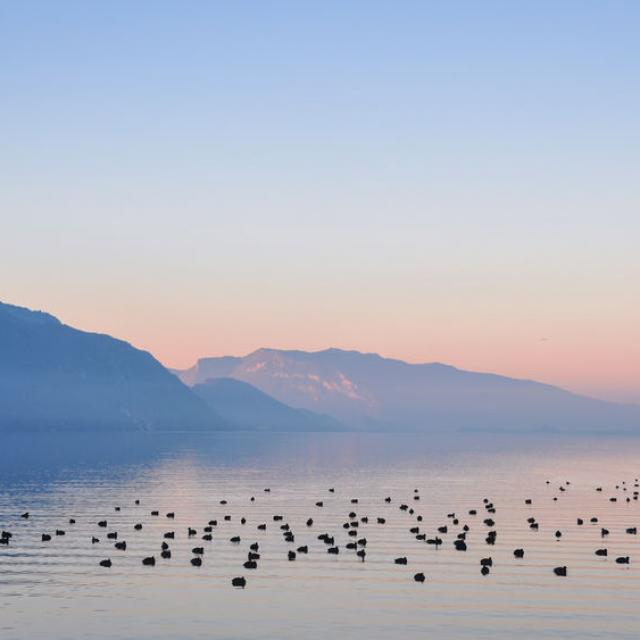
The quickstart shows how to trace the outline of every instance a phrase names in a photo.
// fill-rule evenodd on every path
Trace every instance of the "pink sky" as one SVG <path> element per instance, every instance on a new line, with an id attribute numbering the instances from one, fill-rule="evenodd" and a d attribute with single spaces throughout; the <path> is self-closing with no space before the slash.
<path id="1" fill-rule="evenodd" d="M 330 3 L 319 11 L 302 1 L 277 9 L 266 3 L 201 2 L 189 12 L 177 3 L 74 3 L 4 2 L 2 133 L 0 149 L 0 300 L 50 311 L 72 326 L 116 335 L 152 352 L 167 366 L 188 367 L 201 355 L 244 354 L 262 346 L 309 349 L 352 348 L 416 362 L 441 361 L 465 368 L 537 379 L 596 396 L 640 402 L 640 86 L 639 3 L 508 3 L 475 3 L 469 12 L 447 2 L 381 3 Z"/>
<path id="2" fill-rule="evenodd" d="M 625 314 L 608 312 L 596 299 L 582 306 L 570 305 L 547 312 L 517 297 L 506 306 L 495 301 L 474 307 L 470 300 L 452 301 L 435 309 L 410 291 L 397 291 L 385 300 L 386 304 L 375 303 L 375 297 L 353 291 L 351 299 L 320 304 L 301 295 L 283 298 L 272 291 L 256 299 L 229 304 L 213 299 L 188 307 L 182 298 L 145 298 L 143 291 L 117 306 L 94 298 L 90 307 L 80 300 L 51 300 L 50 304 L 32 305 L 47 308 L 66 322 L 80 328 L 113 334 L 151 352 L 165 365 L 178 368 L 190 367 L 198 357 L 220 355 L 243 355 L 261 347 L 292 348 L 315 350 L 331 347 L 371 351 L 412 362 L 444 362 L 461 368 L 534 379 L 605 399 L 640 402 L 640 343 L 636 340 L 638 316 L 630 307 Z"/>

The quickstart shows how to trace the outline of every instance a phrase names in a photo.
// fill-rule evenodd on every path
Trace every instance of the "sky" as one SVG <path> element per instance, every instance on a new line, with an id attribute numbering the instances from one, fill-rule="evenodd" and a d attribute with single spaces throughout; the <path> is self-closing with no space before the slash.
<path id="1" fill-rule="evenodd" d="M 321 349 L 329 346 L 375 352 L 413 362 L 439 361 L 465 368 L 545 381 L 602 398 L 640 403 L 640 3 L 633 1 L 338 2 L 216 1 L 68 2 L 0 1 L 0 300 L 51 312 L 70 325 L 119 337 L 151 352 L 167 366 L 188 367 L 200 356 L 247 353 L 259 347 Z"/>

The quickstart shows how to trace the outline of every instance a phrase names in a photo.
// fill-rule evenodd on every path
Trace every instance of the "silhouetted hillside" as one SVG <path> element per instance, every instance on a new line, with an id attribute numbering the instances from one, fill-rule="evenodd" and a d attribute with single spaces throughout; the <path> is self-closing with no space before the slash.
<path id="1" fill-rule="evenodd" d="M 249 384 L 229 378 L 216 378 L 194 386 L 193 391 L 208 403 L 210 407 L 227 422 L 243 429 L 282 431 L 345 431 L 346 427 L 333 418 L 303 409 L 294 409 L 278 401 Z"/>
<path id="2" fill-rule="evenodd" d="M 49 314 L 0 303 L 0 430 L 37 430 L 60 429 L 102 430 L 113 429 L 207 429 L 225 427 L 224 423 L 206 404 L 148 353 L 134 348 L 127 343 L 108 336 L 80 331 L 65 325 Z"/>

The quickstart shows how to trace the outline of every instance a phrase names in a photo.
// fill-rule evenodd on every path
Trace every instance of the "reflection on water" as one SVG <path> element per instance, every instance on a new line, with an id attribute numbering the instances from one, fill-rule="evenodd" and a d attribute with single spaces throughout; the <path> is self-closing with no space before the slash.
<path id="1" fill-rule="evenodd" d="M 0 547 L 0 638 L 323 638 L 332 633 L 344 638 L 468 638 L 499 637 L 636 638 L 640 620 L 636 605 L 640 591 L 636 566 L 639 538 L 624 531 L 638 524 L 639 502 L 632 499 L 640 451 L 640 441 L 527 439 L 476 435 L 448 442 L 407 434 L 227 434 L 211 435 L 159 435 L 61 436 L 3 437 L 0 446 L 0 528 L 15 533 L 10 545 Z M 343 547 L 351 538 L 342 527 L 352 510 L 371 519 L 358 530 L 367 540 L 365 563 Z M 496 505 L 496 546 L 486 545 L 483 500 L 486 496 Z M 409 529 L 417 525 L 430 537 L 445 523 L 450 526 L 440 550 L 415 539 Z M 242 568 L 250 543 L 259 542 L 261 558 L 255 571 Z M 159 560 L 160 544 L 166 531 L 176 531 L 171 560 Z M 470 525 L 467 553 L 454 550 L 452 540 L 465 522 Z M 341 549 L 338 556 L 328 555 L 318 533 L 332 533 Z M 296 536 L 293 544 L 286 543 L 273 514 L 282 514 Z M 202 529 L 211 518 L 219 520 L 211 542 L 201 541 Z M 202 567 L 191 567 L 192 547 L 205 545 Z M 287 550 L 307 544 L 310 553 L 288 562 Z M 117 551 L 106 531 L 118 531 L 128 550 Z M 479 559 L 493 557 L 492 574 L 481 576 Z M 421 523 L 398 507 L 404 501 L 424 517 Z M 247 589 L 232 589 L 231 577 L 246 575 Z M 65 534 L 43 543 L 40 535 L 64 528 Z M 141 559 L 151 554 L 159 558 L 156 567 L 142 567 Z M 568 578 L 557 578 L 551 569 L 567 564 Z M 541 524 L 537 533 L 526 524 L 531 515 Z M 428 576 L 424 585 L 412 581 L 419 570 Z M 622 554 L 632 557 L 628 567 L 614 562 Z M 114 562 L 111 570 L 97 566 L 107 556 Z M 392 563 L 397 556 L 408 556 L 407 567 Z M 446 516 L 453 511 L 461 521 L 456 528 Z M 608 558 L 593 555 L 599 547 L 608 547 Z M 512 551 L 523 546 L 525 558 L 515 559 Z M 199 530 L 195 539 L 186 537 L 189 525 Z M 612 531 L 605 540 L 600 537 L 601 526 Z M 108 519 L 108 529 L 96 526 L 100 519 Z M 163 516 L 168 511 L 177 513 L 174 521 Z M 228 540 L 239 534 L 240 545 Z M 255 528 L 267 522 L 266 532 Z M 158 508 L 161 518 L 149 515 Z"/>

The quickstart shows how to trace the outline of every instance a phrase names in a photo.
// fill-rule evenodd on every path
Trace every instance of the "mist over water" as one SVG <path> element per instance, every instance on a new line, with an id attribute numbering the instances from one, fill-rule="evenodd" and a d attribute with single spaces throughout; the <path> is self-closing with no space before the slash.
<path id="1" fill-rule="evenodd" d="M 444 440 L 418 435 L 362 434 L 225 434 L 120 434 L 101 437 L 74 435 L 5 436 L 0 451 L 0 527 L 15 533 L 10 545 L 0 547 L 0 635 L 4 638 L 325 638 L 332 633 L 344 638 L 442 637 L 447 638 L 515 637 L 636 638 L 638 625 L 637 537 L 624 532 L 638 522 L 639 502 L 628 502 L 638 470 L 639 441 L 624 439 L 577 439 L 468 436 Z M 371 519 L 358 530 L 368 540 L 364 564 L 344 546 L 350 539 L 342 527 L 352 510 Z M 482 499 L 488 497 L 496 506 L 497 545 L 487 546 Z M 446 514 L 453 512 L 470 527 L 467 552 L 457 552 L 451 545 L 457 531 Z M 431 536 L 444 524 L 450 525 L 440 550 L 415 539 L 408 529 L 417 525 Z M 259 542 L 261 558 L 255 572 L 242 567 L 250 543 Z M 285 543 L 273 514 L 282 514 L 295 534 L 295 544 Z M 170 561 L 158 558 L 165 531 L 175 531 Z M 326 532 L 335 536 L 341 554 L 331 557 L 317 535 Z M 190 566 L 191 548 L 204 545 L 203 566 Z M 118 531 L 128 550 L 115 550 L 105 532 Z M 289 563 L 286 551 L 307 544 L 310 552 Z M 492 556 L 494 564 L 490 576 L 480 576 L 480 558 Z M 212 542 L 201 541 L 202 527 L 216 518 Z M 398 508 L 403 501 L 425 517 L 421 523 Z M 242 574 L 249 580 L 245 590 L 231 588 L 231 578 Z M 62 528 L 67 533 L 43 544 L 40 534 Z M 557 565 L 568 565 L 568 578 L 557 578 L 551 570 Z M 140 559 L 153 554 L 159 559 L 156 567 L 143 567 Z M 538 533 L 529 529 L 526 519 L 532 515 L 541 523 Z M 631 555 L 629 567 L 615 564 L 616 555 Z M 412 581 L 418 570 L 427 574 L 425 585 Z M 595 557 L 595 548 L 609 547 L 608 558 Z M 107 556 L 114 562 L 111 570 L 97 566 Z M 526 549 L 523 560 L 512 557 L 517 546 Z M 392 563 L 399 555 L 408 557 L 407 567 Z M 601 525 L 612 531 L 605 541 L 600 538 Z M 198 529 L 197 537 L 187 538 L 188 526 Z M 108 529 L 97 528 L 100 519 L 108 519 Z M 173 522 L 164 516 L 169 510 L 177 513 Z M 564 532 L 560 542 L 553 536 L 557 528 Z M 386 525 L 376 525 L 376 517 L 386 517 Z M 240 545 L 228 541 L 238 534 Z M 93 534 L 102 541 L 92 546 Z M 267 531 L 255 529 L 264 521 Z M 564 493 L 557 488 L 568 480 Z M 18 517 L 29 510 L 29 520 Z M 416 488 L 421 500 L 412 500 Z M 314 527 L 304 525 L 313 516 Z"/>

